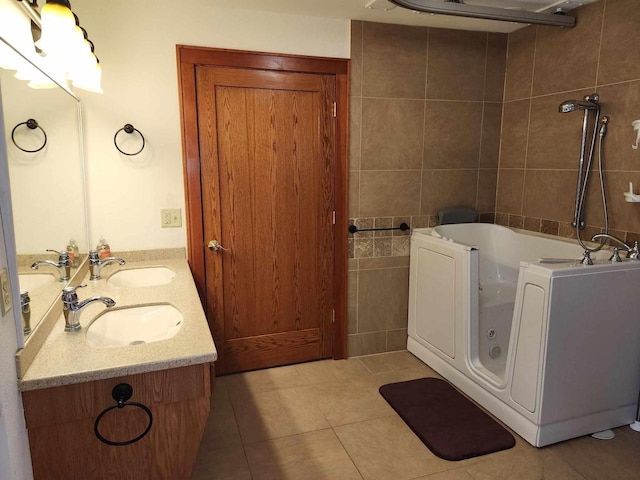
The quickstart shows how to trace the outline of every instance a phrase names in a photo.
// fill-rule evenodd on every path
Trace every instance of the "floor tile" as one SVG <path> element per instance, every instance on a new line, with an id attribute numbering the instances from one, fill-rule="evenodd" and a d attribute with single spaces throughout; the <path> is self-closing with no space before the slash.
<path id="1" fill-rule="evenodd" d="M 464 466 L 479 460 L 471 459 L 458 462 L 450 462 L 436 457 L 413 433 L 399 417 L 393 416 L 369 421 L 337 427 L 333 428 L 344 447 L 365 480 L 400 480 L 411 479 Z"/>
<path id="2" fill-rule="evenodd" d="M 325 360 L 316 362 L 312 362 L 296 365 L 296 369 L 300 377 L 300 381 L 307 385 L 311 385 L 332 382 L 350 380 L 355 380 L 370 377 L 370 373 L 362 363 L 356 358 L 344 360 Z"/>
<path id="3" fill-rule="evenodd" d="M 242 446 L 237 446 L 213 451 L 206 451 L 201 448 L 198 454 L 194 471 L 190 480 L 250 480 L 252 479 L 244 450 Z"/>
<path id="4" fill-rule="evenodd" d="M 375 383 L 379 386 L 385 385 L 390 383 L 394 383 L 428 377 L 433 378 L 443 378 L 429 367 L 423 364 L 422 366 L 387 372 L 376 374 L 372 376 Z"/>
<path id="5" fill-rule="evenodd" d="M 420 360 L 407 351 L 401 351 L 361 357 L 358 358 L 372 374 L 376 374 L 421 366 L 425 365 Z"/>
<path id="6" fill-rule="evenodd" d="M 363 379 L 338 382 L 305 387 L 310 396 L 314 399 L 318 408 L 324 415 L 331 426 L 335 426 L 394 415 L 394 411 L 379 393 L 378 385 L 369 377 Z"/>
<path id="7" fill-rule="evenodd" d="M 560 443 L 546 448 L 589 480 L 637 480 L 640 476 L 640 452 L 639 445 L 625 430 L 629 427 L 622 427 L 616 430 L 616 438 L 609 440 L 600 440 L 587 436 Z"/>
<path id="8" fill-rule="evenodd" d="M 345 480 L 361 480 L 362 478 L 334 433 L 331 429 L 327 429 L 254 444 L 247 446 L 247 455 L 253 479 L 258 480 L 296 480 L 300 479 L 309 480 L 332 480 L 336 479 Z"/>
<path id="9" fill-rule="evenodd" d="M 255 393 L 304 385 L 304 379 L 299 373 L 296 365 L 290 365 L 288 366 L 259 370 L 226 376 L 225 379 L 227 388 L 232 399 L 239 394 L 247 392 L 253 392 Z"/>
<path id="10" fill-rule="evenodd" d="M 245 445 L 250 443 L 327 428 L 330 427 L 321 411 L 315 405 L 314 399 L 307 390 L 298 387 L 257 393 L 249 392 L 233 397 L 232 401 L 242 440 Z"/>
<path id="11" fill-rule="evenodd" d="M 239 446 L 242 444 L 240 435 L 234 412 L 228 396 L 216 395 L 212 395 L 211 409 L 201 444 L 199 449 L 207 451 L 234 446 Z"/>

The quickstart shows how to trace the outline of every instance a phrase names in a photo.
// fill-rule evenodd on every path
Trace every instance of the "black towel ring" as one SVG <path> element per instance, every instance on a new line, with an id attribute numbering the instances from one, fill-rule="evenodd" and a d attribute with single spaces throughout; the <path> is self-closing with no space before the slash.
<path id="1" fill-rule="evenodd" d="M 131 124 L 126 124 L 116 132 L 114 136 L 114 144 L 118 151 L 123 154 L 129 156 L 134 156 L 140 153 L 144 149 L 145 145 L 145 139 L 142 133 Z M 129 153 L 125 152 L 121 149 L 119 147 L 117 143 L 117 135 L 122 131 L 128 134 L 132 134 L 134 131 L 138 133 L 142 140 L 142 145 L 139 150 L 134 153 Z"/>
<path id="2" fill-rule="evenodd" d="M 46 133 L 42 127 L 38 123 L 35 119 L 28 119 L 27 121 L 17 124 L 13 129 L 11 134 L 11 138 L 15 146 L 22 151 L 28 153 L 35 153 L 41 151 L 46 145 L 47 141 L 47 137 Z M 16 129 L 22 125 L 26 125 L 29 129 L 34 130 L 38 128 L 41 130 L 44 136 L 44 140 L 43 144 L 38 149 L 32 150 L 25 149 L 19 146 L 16 142 L 14 136 Z"/>
<path id="3" fill-rule="evenodd" d="M 112 391 L 112 397 L 117 403 L 107 408 L 99 414 L 94 423 L 94 432 L 97 438 L 102 442 L 108 445 L 115 446 L 124 446 L 132 444 L 140 440 L 148 434 L 152 426 L 153 420 L 153 416 L 151 410 L 146 406 L 137 402 L 127 402 L 133 394 L 133 389 L 130 384 L 123 383 L 115 386 Z M 106 439 L 99 433 L 99 423 L 104 416 L 110 411 L 117 408 L 121 409 L 127 406 L 136 407 L 141 409 L 147 414 L 149 421 L 148 425 L 144 431 L 139 435 L 131 440 L 119 442 Z"/>

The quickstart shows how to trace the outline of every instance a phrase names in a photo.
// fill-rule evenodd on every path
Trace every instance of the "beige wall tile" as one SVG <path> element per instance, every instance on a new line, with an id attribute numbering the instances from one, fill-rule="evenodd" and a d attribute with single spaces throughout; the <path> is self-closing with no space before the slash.
<path id="1" fill-rule="evenodd" d="M 368 355 L 385 352 L 386 350 L 386 331 L 380 331 L 378 332 L 366 333 L 362 334 L 348 335 L 347 340 L 349 357 L 355 357 L 363 355 Z"/>
<path id="2" fill-rule="evenodd" d="M 524 168 L 526 162 L 530 99 L 504 103 L 500 152 L 500 168 Z"/>
<path id="3" fill-rule="evenodd" d="M 425 103 L 421 100 L 389 99 L 378 99 L 364 98 L 362 106 L 362 146 L 361 169 L 366 170 L 381 170 L 420 169 L 422 161 L 422 138 Z"/>
<path id="4" fill-rule="evenodd" d="M 486 63 L 487 41 L 487 33 L 479 32 L 429 28 L 429 43 L 427 81 L 427 98 L 432 99 L 463 100 L 472 100 L 481 101 L 484 97 L 484 84 Z"/>
<path id="5" fill-rule="evenodd" d="M 454 102 L 426 101 L 426 108 L 424 138 L 424 155 L 423 168 L 427 169 L 438 168 L 477 168 L 479 163 L 479 156 L 482 121 L 482 103 L 474 102 Z"/>
<path id="6" fill-rule="evenodd" d="M 503 100 L 506 65 L 506 59 L 508 35 L 499 33 L 489 33 L 488 36 L 486 74 L 484 100 L 491 102 L 502 102 Z"/>
<path id="7" fill-rule="evenodd" d="M 392 248 L 392 255 L 395 257 L 402 257 L 407 258 L 410 254 L 410 237 L 405 236 L 403 237 L 393 237 Z"/>
<path id="8" fill-rule="evenodd" d="M 498 165 L 500 146 L 500 137 L 502 117 L 502 103 L 485 103 L 484 106 L 482 126 L 481 149 L 480 161 L 479 166 L 482 168 L 496 168 Z"/>
<path id="9" fill-rule="evenodd" d="M 531 95 L 531 91 L 536 32 L 536 27 L 526 27 L 510 34 L 508 41 L 508 53 L 506 65 L 506 73 L 504 101 L 527 98 Z"/>
<path id="10" fill-rule="evenodd" d="M 363 35 L 364 42 L 363 53 L 363 96 L 370 97 L 415 98 L 424 98 L 425 92 L 427 49 L 427 28 L 377 23 L 364 22 Z"/>
<path id="11" fill-rule="evenodd" d="M 432 170 L 423 172 L 422 202 L 421 211 L 421 215 L 436 215 L 438 210 L 446 207 L 457 206 L 470 206 L 475 207 L 477 188 L 478 170 Z"/>
<path id="12" fill-rule="evenodd" d="M 638 204 L 625 202 L 622 192 L 628 191 L 628 183 L 633 181 L 634 185 L 640 185 L 640 171 L 628 172 L 614 172 L 610 171 L 605 173 L 605 188 L 608 193 L 607 197 L 609 216 L 609 224 L 610 228 L 623 231 L 634 232 L 640 231 L 640 214 Z M 588 225 L 592 225 L 601 227 L 604 226 L 602 210 L 598 182 L 594 180 L 589 187 L 587 195 L 587 216 L 586 220 Z"/>
<path id="13" fill-rule="evenodd" d="M 387 331 L 387 351 L 391 352 L 396 351 L 406 350 L 407 346 L 407 329 L 400 329 L 398 330 L 393 330 Z"/>
<path id="14" fill-rule="evenodd" d="M 635 133 L 631 128 L 631 122 L 640 118 L 640 80 L 622 84 L 602 87 L 597 90 L 604 104 L 603 113 L 611 117 L 611 121 L 603 145 L 604 152 L 603 167 L 607 170 L 640 170 L 640 150 L 631 150 L 631 146 L 635 141 Z"/>
<path id="15" fill-rule="evenodd" d="M 526 217 L 525 219 L 524 217 L 524 223 L 523 228 L 526 230 L 536 232 L 540 232 L 541 223 L 541 219 L 537 218 L 530 217 Z"/>
<path id="16" fill-rule="evenodd" d="M 374 247 L 373 238 L 355 238 L 354 241 L 354 254 L 355 258 L 366 258 L 373 257 Z"/>
<path id="17" fill-rule="evenodd" d="M 353 218 L 359 216 L 359 172 L 349 172 L 348 201 L 348 213 L 349 217 Z"/>
<path id="18" fill-rule="evenodd" d="M 419 215 L 420 183 L 420 175 L 413 171 L 362 171 L 360 182 L 360 214 L 366 216 Z"/>
<path id="19" fill-rule="evenodd" d="M 576 178 L 576 173 L 572 171 L 548 170 L 529 170 L 526 174 L 524 193 L 524 205 L 522 215 L 559 221 L 571 221 L 573 217 L 574 197 Z"/>
<path id="20" fill-rule="evenodd" d="M 392 254 L 392 237 L 384 237 L 380 238 L 374 238 L 374 257 L 390 257 Z"/>
<path id="21" fill-rule="evenodd" d="M 358 302 L 359 307 L 358 318 L 358 333 L 363 333 L 387 330 L 406 328 L 408 319 L 409 268 L 388 268 L 390 269 L 366 270 L 360 270 L 359 275 Z"/>
<path id="22" fill-rule="evenodd" d="M 557 169 L 577 168 L 579 156 L 583 117 L 582 112 L 558 113 L 558 107 L 564 101 L 570 99 L 581 99 L 586 95 L 594 92 L 590 90 L 580 90 L 549 96 L 533 98 L 531 102 L 531 108 L 528 147 L 527 148 L 527 168 L 542 169 L 540 168 Z"/>
<path id="23" fill-rule="evenodd" d="M 349 133 L 349 171 L 360 170 L 361 158 L 361 137 L 362 115 L 362 99 L 358 97 L 351 97 L 350 100 Z"/>
<path id="24" fill-rule="evenodd" d="M 348 271 L 348 309 L 347 313 L 348 317 L 348 334 L 352 334 L 357 333 L 358 298 L 357 292 L 358 292 L 358 271 Z"/>
<path id="25" fill-rule="evenodd" d="M 516 214 L 522 214 L 522 208 L 524 180 L 525 171 L 520 169 L 500 169 L 498 176 L 496 202 L 496 211 L 501 213 Z"/>
<path id="26" fill-rule="evenodd" d="M 480 169 L 479 172 L 478 182 L 477 205 L 476 207 L 479 212 L 494 212 L 496 203 L 497 173 L 497 169 Z"/>
<path id="27" fill-rule="evenodd" d="M 536 43 L 533 88 L 533 95 L 540 95 L 589 87 L 595 85 L 603 11 L 605 2 L 598 2 L 583 7 L 576 13 L 578 20 L 574 28 L 563 29 L 549 26 L 539 26 Z M 557 49 L 561 44 L 561 52 Z"/>
<path id="28" fill-rule="evenodd" d="M 351 49 L 350 78 L 350 95 L 355 96 L 362 96 L 362 65 L 363 35 L 363 22 L 361 21 L 351 20 Z"/>
<path id="29" fill-rule="evenodd" d="M 606 2 L 598 77 L 598 84 L 601 85 L 640 78 L 640 64 L 636 61 L 631 61 L 630 53 L 634 58 L 638 58 L 631 52 L 636 52 L 640 41 L 640 11 L 637 0 L 615 0 Z"/>
<path id="30" fill-rule="evenodd" d="M 360 270 L 368 270 L 375 269 L 388 268 L 409 267 L 409 257 L 403 257 L 393 256 L 395 257 L 381 258 L 373 258 L 361 259 L 359 266 Z"/>

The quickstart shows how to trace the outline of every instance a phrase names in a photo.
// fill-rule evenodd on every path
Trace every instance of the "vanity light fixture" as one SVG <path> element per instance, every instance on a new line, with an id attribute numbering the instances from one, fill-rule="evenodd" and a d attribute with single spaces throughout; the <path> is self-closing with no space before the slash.
<path id="1" fill-rule="evenodd" d="M 0 22 L 0 35 L 8 45 L 0 44 L 0 67 L 17 70 L 16 78 L 30 81 L 29 86 L 33 88 L 51 88 L 57 85 L 51 81 L 46 81 L 46 76 L 37 70 L 40 68 L 61 85 L 69 81 L 74 87 L 96 93 L 101 93 L 101 68 L 94 51 L 94 44 L 89 40 L 86 30 L 80 26 L 79 18 L 71 11 L 71 6 L 68 0 L 46 0 L 46 4 L 39 11 L 37 0 L 17 0 L 17 4 L 10 0 L 7 6 L 3 7 Z M 20 61 L 16 60 L 11 54 L 12 48 L 35 64 L 38 68 L 29 65 L 16 52 L 12 52 Z M 14 21 L 10 22 L 4 10 L 13 14 Z M 22 13 L 14 6 L 22 7 Z M 19 28 L 20 34 L 13 31 Z"/>

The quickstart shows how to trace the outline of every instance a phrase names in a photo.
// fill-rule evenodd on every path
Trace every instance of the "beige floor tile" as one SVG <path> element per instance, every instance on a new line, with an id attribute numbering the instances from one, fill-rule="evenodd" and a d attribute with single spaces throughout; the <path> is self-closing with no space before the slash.
<path id="1" fill-rule="evenodd" d="M 551 452 L 589 480 L 636 480 L 640 478 L 640 450 L 638 442 L 624 430 L 629 427 L 616 428 L 616 438 L 609 440 L 598 440 L 588 436 L 582 437 L 547 447 Z"/>
<path id="2" fill-rule="evenodd" d="M 328 428 L 329 426 L 323 414 L 315 405 L 313 397 L 303 388 L 297 387 L 256 393 L 252 392 L 245 392 L 237 396 L 233 396 L 232 401 L 242 440 L 245 445 L 254 442 Z"/>
<path id="3" fill-rule="evenodd" d="M 421 477 L 414 480 L 476 480 L 463 468 L 459 468 L 447 471 Z"/>
<path id="4" fill-rule="evenodd" d="M 379 393 L 377 384 L 369 377 L 356 380 L 350 380 L 306 387 L 304 388 L 314 400 L 318 408 L 325 416 L 331 426 L 335 426 L 395 415 L 394 411 Z"/>
<path id="5" fill-rule="evenodd" d="M 551 480 L 584 480 L 584 477 L 546 450 L 531 450 L 529 451 L 521 451 L 507 455 L 486 455 L 486 460 L 476 463 L 465 468 L 474 480 L 540 480 L 546 479 Z"/>
<path id="6" fill-rule="evenodd" d="M 327 429 L 254 444 L 247 446 L 247 455 L 253 480 L 300 480 L 361 480 L 362 478 L 334 433 L 331 429 Z"/>
<path id="7" fill-rule="evenodd" d="M 201 450 L 210 451 L 221 448 L 233 446 L 240 446 L 242 443 L 234 412 L 230 400 L 228 396 L 218 395 L 213 395 L 211 403 L 211 409 L 203 437 L 200 447 Z"/>
<path id="8" fill-rule="evenodd" d="M 191 480 L 251 480 L 251 476 L 244 450 L 242 446 L 236 446 L 209 452 L 201 448 L 198 454 L 195 467 L 192 475 Z"/>
<path id="9" fill-rule="evenodd" d="M 251 392 L 255 393 L 287 388 L 304 385 L 304 379 L 299 373 L 295 365 L 288 365 L 288 366 L 259 370 L 231 375 L 224 377 L 229 394 L 232 399 L 242 393 Z"/>
<path id="10" fill-rule="evenodd" d="M 361 357 L 358 358 L 372 374 L 376 374 L 410 368 L 418 367 L 424 365 L 420 360 L 407 351 L 400 351 L 398 352 L 393 352 Z"/>
<path id="11" fill-rule="evenodd" d="M 428 377 L 433 378 L 443 378 L 427 365 L 423 365 L 418 367 L 381 373 L 372 376 L 375 383 L 379 386 L 385 385 L 390 383 L 394 383 Z"/>
<path id="12" fill-rule="evenodd" d="M 355 380 L 370 377 L 370 373 L 357 358 L 352 358 L 345 360 L 327 360 L 305 363 L 296 365 L 296 369 L 300 377 L 300 381 L 305 385 L 309 385 L 340 381 L 349 380 Z"/>
<path id="13" fill-rule="evenodd" d="M 458 462 L 450 462 L 436 457 L 413 433 L 399 417 L 392 416 L 379 419 L 337 427 L 333 428 L 344 447 L 365 480 L 398 480 L 411 479 L 422 476 L 462 467 L 478 461 L 477 459 L 471 459 Z"/>

